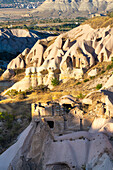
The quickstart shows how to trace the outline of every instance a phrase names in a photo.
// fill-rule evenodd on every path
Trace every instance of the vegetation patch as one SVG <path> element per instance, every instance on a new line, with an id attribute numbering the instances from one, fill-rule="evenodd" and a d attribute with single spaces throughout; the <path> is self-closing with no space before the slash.
<path id="1" fill-rule="evenodd" d="M 98 90 L 102 88 L 102 84 L 97 84 L 96 89 Z"/>
<path id="2" fill-rule="evenodd" d="M 82 84 L 81 83 L 81 82 L 77 82 L 76 85 Z"/>
<path id="3" fill-rule="evenodd" d="M 105 73 L 104 69 L 103 71 L 102 69 L 101 74 Z"/>
<path id="4" fill-rule="evenodd" d="M 53 78 L 51 81 L 51 85 L 56 86 L 59 84 L 59 80 L 57 78 Z"/>
<path id="5" fill-rule="evenodd" d="M 89 80 L 89 79 L 85 79 L 84 82 L 90 81 Z"/>
<path id="6" fill-rule="evenodd" d="M 109 65 L 108 65 L 106 69 L 109 70 L 113 68 L 113 62 Z"/>
<path id="7" fill-rule="evenodd" d="M 12 98 L 13 98 L 17 96 L 18 96 L 18 99 L 24 99 L 26 96 L 26 92 L 20 90 L 19 92 L 14 89 L 12 89 L 10 90 L 5 94 L 11 97 Z"/>
<path id="8" fill-rule="evenodd" d="M 91 80 L 95 78 L 95 76 L 90 76 L 90 78 Z"/>
<path id="9" fill-rule="evenodd" d="M 85 95 L 81 93 L 77 96 L 77 98 L 82 99 L 86 96 Z"/>

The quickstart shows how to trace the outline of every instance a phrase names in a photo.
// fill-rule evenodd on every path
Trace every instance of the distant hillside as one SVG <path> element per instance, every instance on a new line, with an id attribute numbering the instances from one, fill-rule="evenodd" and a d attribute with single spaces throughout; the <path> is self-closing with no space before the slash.
<path id="1" fill-rule="evenodd" d="M 103 14 L 113 9 L 113 1 L 111 0 L 105 0 L 103 1 L 99 0 L 95 1 L 89 0 L 85 1 L 85 0 L 52 0 L 45 0 L 42 5 L 41 5 L 34 10 L 34 13 L 37 13 L 37 15 L 44 18 L 53 17 L 69 17 L 84 16 L 96 13 L 103 13 Z"/>
<path id="2" fill-rule="evenodd" d="M 6 4 L 4 3 L 9 4 L 18 3 L 22 3 L 35 2 L 40 1 L 38 2 L 43 2 L 45 0 L 0 0 L 0 3 L 2 3 Z"/>

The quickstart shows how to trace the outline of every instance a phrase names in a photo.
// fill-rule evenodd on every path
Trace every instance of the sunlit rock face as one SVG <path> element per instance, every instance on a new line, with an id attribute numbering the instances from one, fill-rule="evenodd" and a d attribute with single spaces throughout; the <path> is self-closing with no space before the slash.
<path id="1" fill-rule="evenodd" d="M 95 65 L 95 63 L 100 62 L 106 61 L 111 61 L 113 56 L 113 28 L 108 27 L 106 28 L 94 29 L 92 28 L 88 25 L 82 25 L 80 26 L 75 28 L 71 30 L 56 37 L 49 37 L 46 39 L 38 40 L 35 44 L 31 49 L 27 48 L 25 50 L 9 63 L 7 68 L 10 69 L 10 73 L 11 73 L 11 69 L 26 69 L 26 76 L 25 80 L 27 80 L 27 85 L 26 87 L 20 86 L 21 82 L 17 82 L 11 89 L 22 90 L 26 88 L 26 89 L 32 86 L 34 87 L 41 84 L 50 86 L 48 88 L 52 88 L 51 84 L 51 80 L 56 78 L 60 81 L 61 81 L 65 82 L 71 78 L 79 79 L 83 76 L 85 71 L 89 69 L 90 67 Z M 3 79 L 9 77 L 9 71 L 6 71 L 3 75 Z M 93 75 L 97 73 L 95 72 L 94 74 L 94 72 L 90 74 Z M 21 81 L 24 82 L 24 80 Z"/>

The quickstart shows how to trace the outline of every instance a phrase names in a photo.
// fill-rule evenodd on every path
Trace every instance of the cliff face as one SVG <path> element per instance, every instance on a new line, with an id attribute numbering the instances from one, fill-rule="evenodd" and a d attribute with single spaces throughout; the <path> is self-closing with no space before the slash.
<path id="1" fill-rule="evenodd" d="M 80 15 L 80 16 L 82 15 L 83 16 L 89 13 L 105 12 L 106 11 L 113 9 L 113 2 L 108 0 L 101 1 L 101 0 L 69 0 L 45 0 L 42 5 L 37 8 L 34 12 L 38 12 L 38 15 L 47 18 L 45 17 L 49 17 L 50 15 L 54 17 L 62 16 L 63 17 L 70 17 Z M 45 14 L 47 13 L 48 15 Z"/>

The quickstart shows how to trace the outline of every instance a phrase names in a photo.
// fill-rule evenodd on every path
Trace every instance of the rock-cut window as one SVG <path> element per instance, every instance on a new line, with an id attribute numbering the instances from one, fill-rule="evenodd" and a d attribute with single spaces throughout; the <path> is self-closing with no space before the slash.
<path id="1" fill-rule="evenodd" d="M 36 54 L 36 48 L 34 51 L 34 57 Z"/>

